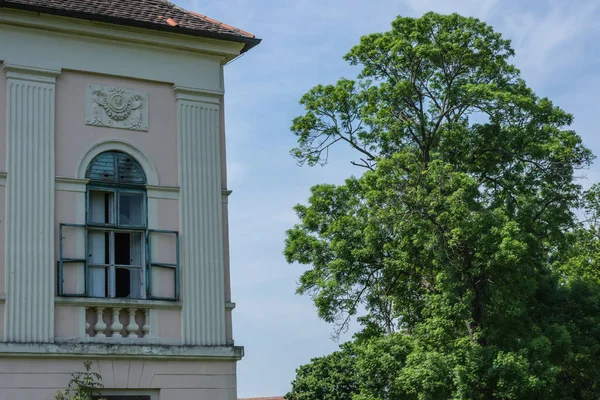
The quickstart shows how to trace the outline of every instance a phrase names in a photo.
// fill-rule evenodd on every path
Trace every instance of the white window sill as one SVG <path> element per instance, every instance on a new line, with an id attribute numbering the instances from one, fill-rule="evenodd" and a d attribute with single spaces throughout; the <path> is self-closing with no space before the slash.
<path id="1" fill-rule="evenodd" d="M 97 298 L 75 297 L 55 297 L 55 304 L 60 305 L 68 305 L 87 306 L 94 307 L 98 306 L 113 307 L 118 306 L 157 309 L 181 309 L 183 304 L 179 301 L 148 300 L 138 299 L 114 298 Z"/>

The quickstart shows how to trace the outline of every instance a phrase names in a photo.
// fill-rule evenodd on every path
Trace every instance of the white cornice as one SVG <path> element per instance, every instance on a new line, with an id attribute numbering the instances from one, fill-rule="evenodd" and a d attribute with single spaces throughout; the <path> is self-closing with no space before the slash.
<path id="1" fill-rule="evenodd" d="M 109 343 L 89 343 L 57 342 L 52 344 L 18 343 L 0 343 L 0 355 L 11 357 L 48 357 L 55 358 L 59 357 L 94 358 L 146 359 L 195 360 L 209 359 L 228 360 L 240 360 L 244 354 L 244 348 L 239 346 L 222 346 L 160 345 L 148 343 L 133 344 Z"/>
<path id="2" fill-rule="evenodd" d="M 5 64 L 21 65 L 39 68 L 38 70 L 30 69 L 23 77 L 31 78 L 32 72 L 36 71 L 47 79 L 52 77 L 52 71 L 78 71 L 167 83 L 183 87 L 200 88 L 205 96 L 219 96 L 224 91 L 221 76 L 225 56 L 216 54 L 211 49 L 193 48 L 183 49 L 175 44 L 181 41 L 193 46 L 205 43 L 199 38 L 176 35 L 172 39 L 169 34 L 150 33 L 124 30 L 118 25 L 96 25 L 90 22 L 19 13 L 13 14 L 0 7 L 0 60 Z M 94 27 L 104 32 L 109 36 L 90 34 Z M 230 43 L 222 43 L 208 43 L 225 50 Z M 72 26 L 73 31 L 63 32 L 62 28 Z M 44 24 L 54 24 L 54 29 L 46 28 Z M 22 19 L 30 22 L 18 24 Z"/>
<path id="3" fill-rule="evenodd" d="M 1 9 L 0 14 L 0 23 L 4 24 L 35 28 L 87 37 L 104 38 L 126 42 L 199 52 L 221 56 L 225 62 L 238 57 L 245 44 L 222 40 L 212 39 L 167 32 L 162 32 L 107 23 L 50 15 L 36 13 L 28 11 Z"/>

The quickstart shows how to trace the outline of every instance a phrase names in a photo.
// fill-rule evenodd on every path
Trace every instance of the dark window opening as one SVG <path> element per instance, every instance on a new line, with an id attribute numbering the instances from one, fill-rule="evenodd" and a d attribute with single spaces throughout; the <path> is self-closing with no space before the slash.
<path id="1" fill-rule="evenodd" d="M 129 270 L 125 269 L 117 268 L 115 272 L 115 298 L 126 298 L 131 296 L 131 275 Z"/>
<path id="2" fill-rule="evenodd" d="M 120 265 L 131 265 L 131 260 L 130 256 L 131 248 L 131 243 L 130 234 L 126 233 L 115 233 L 115 264 Z"/>

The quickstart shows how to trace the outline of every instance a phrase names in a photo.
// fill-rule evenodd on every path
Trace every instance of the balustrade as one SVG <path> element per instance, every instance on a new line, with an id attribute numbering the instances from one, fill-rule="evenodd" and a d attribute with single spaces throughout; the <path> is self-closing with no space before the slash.
<path id="1" fill-rule="evenodd" d="M 101 339 L 112 338 L 116 339 L 125 338 L 132 339 L 149 337 L 151 333 L 150 322 L 150 310 L 147 308 L 116 306 L 115 307 L 95 306 L 86 307 L 86 319 L 85 324 L 86 338 L 95 339 Z"/>

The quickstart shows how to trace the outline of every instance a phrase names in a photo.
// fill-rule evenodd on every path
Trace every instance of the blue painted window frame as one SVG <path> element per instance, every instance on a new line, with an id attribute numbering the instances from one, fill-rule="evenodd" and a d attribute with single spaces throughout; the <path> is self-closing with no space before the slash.
<path id="1" fill-rule="evenodd" d="M 59 223 L 59 259 L 57 267 L 57 295 L 63 297 L 90 297 L 89 276 L 90 263 L 89 258 L 89 231 L 94 230 L 101 230 L 117 232 L 134 232 L 141 233 L 145 239 L 145 271 L 145 282 L 146 300 L 178 301 L 180 297 L 180 254 L 179 232 L 168 230 L 148 229 L 148 203 L 146 185 L 137 183 L 133 184 L 122 183 L 117 180 L 110 182 L 93 180 L 87 185 L 85 205 L 86 224 Z M 89 220 L 90 196 L 91 191 L 113 192 L 114 202 L 114 223 L 97 223 Z M 120 193 L 133 193 L 142 194 L 144 207 L 142 219 L 143 225 L 120 225 L 120 215 L 119 211 Z M 152 233 L 175 235 L 176 259 L 174 263 L 167 263 L 153 262 L 151 259 Z M 80 228 L 84 230 L 85 239 L 84 244 L 86 257 L 82 259 L 76 258 L 65 258 L 63 252 L 64 228 Z M 154 296 L 152 292 L 152 267 L 174 269 L 174 297 L 169 297 Z M 82 263 L 84 270 L 84 293 L 64 293 L 64 265 L 69 263 Z M 116 151 L 109 151 L 96 156 L 88 168 L 88 173 L 95 160 L 107 153 L 127 154 Z M 147 180 L 144 174 L 143 181 Z M 108 296 L 103 298 L 112 299 Z M 139 169 L 143 172 L 138 163 Z"/>

